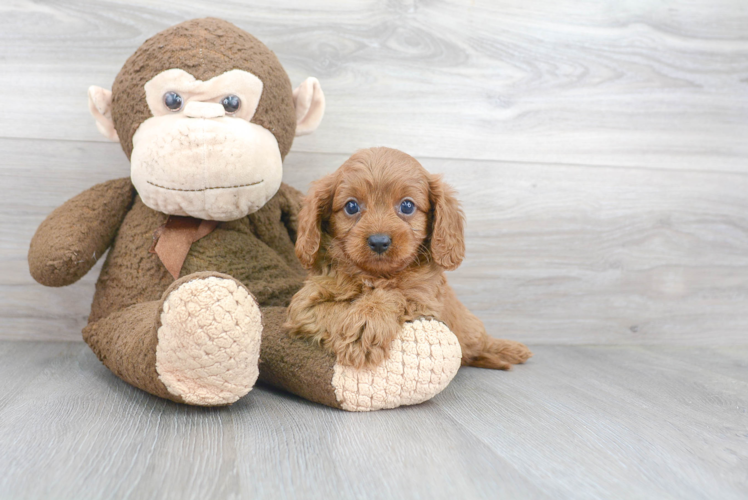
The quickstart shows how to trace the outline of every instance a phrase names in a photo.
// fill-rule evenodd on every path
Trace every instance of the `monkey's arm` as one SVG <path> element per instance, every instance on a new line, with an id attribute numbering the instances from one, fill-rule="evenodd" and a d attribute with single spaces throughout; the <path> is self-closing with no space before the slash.
<path id="1" fill-rule="evenodd" d="M 96 185 L 69 200 L 52 212 L 40 225 L 31 241 L 28 257 L 30 271 L 33 278 L 43 285 L 59 287 L 74 283 L 88 272 L 111 244 L 125 216 L 133 202 L 135 191 L 129 178 L 123 178 Z"/>
<path id="2" fill-rule="evenodd" d="M 283 183 L 279 191 L 281 195 L 281 217 L 292 242 L 295 244 L 298 230 L 298 214 L 303 204 L 304 195 L 298 190 L 290 186 Z"/>
<path id="3" fill-rule="evenodd" d="M 270 201 L 259 211 L 249 215 L 253 227 L 253 231 L 257 238 L 264 243 L 280 256 L 299 276 L 305 276 L 306 274 L 295 255 L 294 247 L 296 239 L 298 224 L 297 217 L 302 204 L 303 194 L 299 191 L 283 182 L 278 191 Z"/>

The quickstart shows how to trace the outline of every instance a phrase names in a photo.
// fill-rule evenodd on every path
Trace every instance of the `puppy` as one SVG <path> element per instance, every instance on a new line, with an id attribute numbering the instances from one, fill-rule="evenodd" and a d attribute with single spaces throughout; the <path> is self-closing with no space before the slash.
<path id="1" fill-rule="evenodd" d="M 523 363 L 533 354 L 521 343 L 493 338 L 487 334 L 481 321 L 460 302 L 447 282 L 444 271 L 456 269 L 464 258 L 463 214 L 451 188 L 437 176 L 431 175 L 412 157 L 400 151 L 387 148 L 373 148 L 357 152 L 335 172 L 314 183 L 298 216 L 296 254 L 303 266 L 312 271 L 305 285 L 291 300 L 286 326 L 293 337 L 310 339 L 334 353 L 340 363 L 360 368 L 378 366 L 387 358 L 390 345 L 404 323 L 422 317 L 432 317 L 445 323 L 458 338 L 462 351 L 462 365 L 508 370 L 512 364 Z"/>

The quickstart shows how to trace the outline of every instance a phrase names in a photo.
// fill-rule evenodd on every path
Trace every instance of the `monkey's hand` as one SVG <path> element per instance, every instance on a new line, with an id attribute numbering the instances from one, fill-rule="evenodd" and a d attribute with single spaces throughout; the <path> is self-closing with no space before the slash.
<path id="1" fill-rule="evenodd" d="M 28 257 L 30 271 L 33 278 L 43 285 L 59 287 L 74 283 L 88 272 L 111 244 L 120 226 L 134 199 L 135 191 L 128 177 L 96 185 L 69 200 L 52 212 L 40 225 L 31 241 Z"/>

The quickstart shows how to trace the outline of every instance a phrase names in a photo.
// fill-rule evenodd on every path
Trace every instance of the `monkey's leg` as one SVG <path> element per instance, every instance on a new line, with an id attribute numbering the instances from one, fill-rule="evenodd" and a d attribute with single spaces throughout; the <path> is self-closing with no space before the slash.
<path id="1" fill-rule="evenodd" d="M 231 404 L 250 391 L 258 377 L 258 361 L 262 328 L 261 312 L 254 298 L 241 283 L 229 276 L 217 273 L 193 273 L 176 281 L 164 293 L 161 300 L 137 304 L 112 314 L 86 327 L 83 332 L 84 339 L 107 367 L 125 381 L 152 394 L 178 402 L 206 406 Z"/>
<path id="2" fill-rule="evenodd" d="M 419 319 L 405 324 L 390 348 L 389 357 L 376 369 L 357 369 L 337 363 L 334 355 L 304 340 L 291 339 L 280 326 L 286 321 L 286 308 L 271 307 L 262 309 L 265 323 L 260 359 L 260 380 L 298 395 L 308 400 L 349 411 L 368 411 L 421 403 L 432 398 L 447 386 L 459 369 L 462 355 L 456 336 L 441 322 L 428 319 Z"/>

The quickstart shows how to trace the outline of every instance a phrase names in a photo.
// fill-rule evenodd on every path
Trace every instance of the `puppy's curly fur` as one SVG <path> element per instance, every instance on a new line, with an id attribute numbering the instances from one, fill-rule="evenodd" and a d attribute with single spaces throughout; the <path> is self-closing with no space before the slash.
<path id="1" fill-rule="evenodd" d="M 521 343 L 493 338 L 487 334 L 483 325 L 457 298 L 447 281 L 443 271 L 456 269 L 464 258 L 463 214 L 451 188 L 437 176 L 429 174 L 414 158 L 400 151 L 387 148 L 373 148 L 357 152 L 336 171 L 314 183 L 299 214 L 296 253 L 301 262 L 311 273 L 303 288 L 292 299 L 286 326 L 292 336 L 315 341 L 336 354 L 339 362 L 359 368 L 377 366 L 386 359 L 392 341 L 404 323 L 422 317 L 432 317 L 444 322 L 456 335 L 462 348 L 462 365 L 508 370 L 512 364 L 523 363 L 533 354 Z M 380 237 L 379 247 L 370 237 Z"/>

